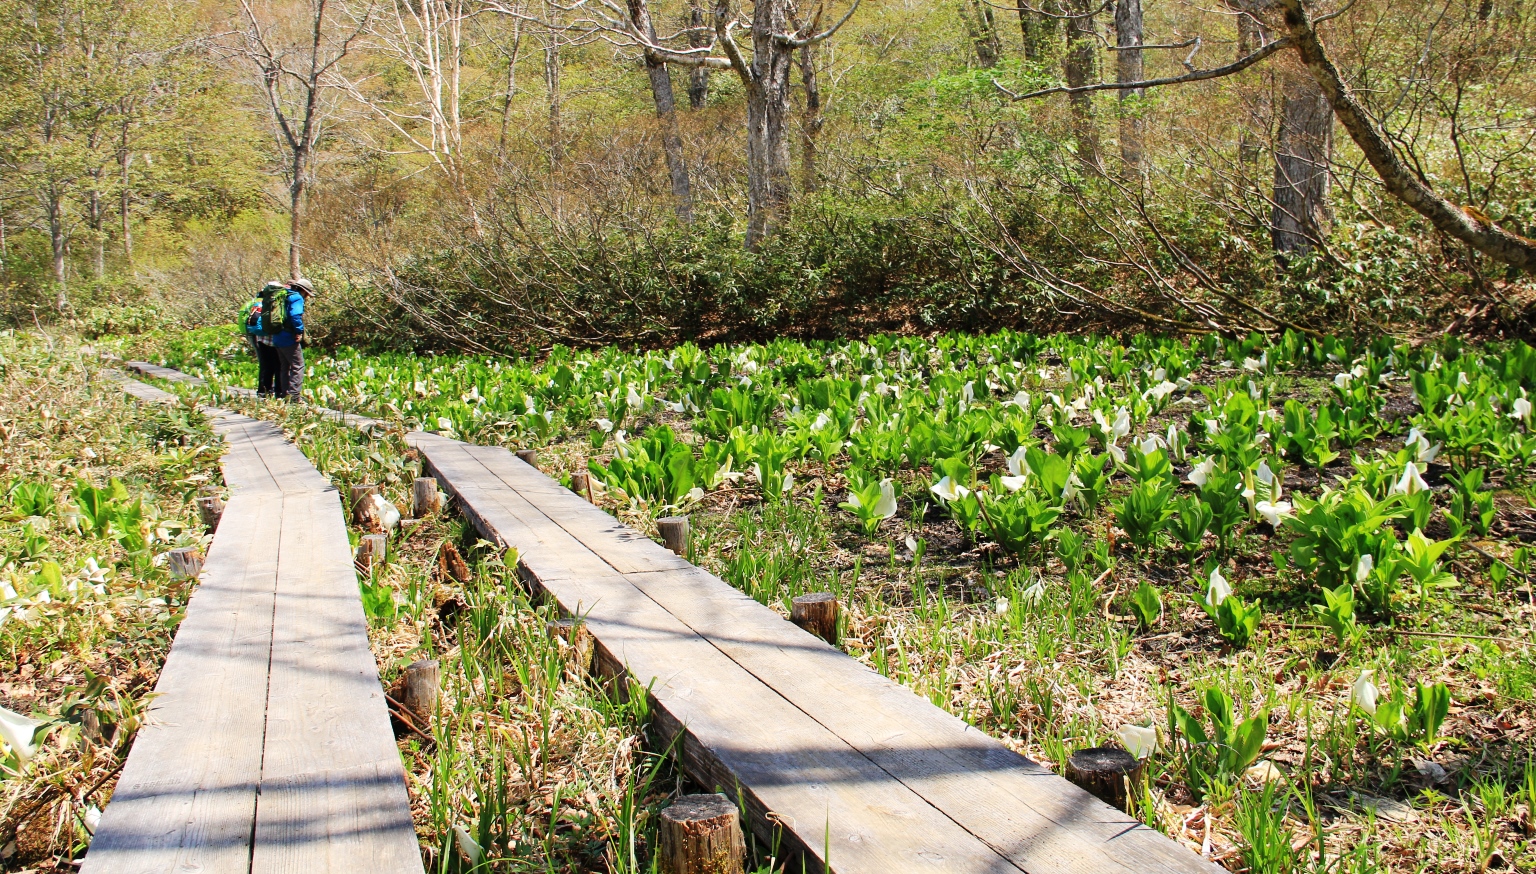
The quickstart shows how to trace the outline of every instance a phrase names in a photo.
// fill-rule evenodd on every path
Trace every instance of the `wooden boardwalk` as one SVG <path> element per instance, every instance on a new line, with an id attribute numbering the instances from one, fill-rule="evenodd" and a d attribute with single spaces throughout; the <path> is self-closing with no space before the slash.
<path id="1" fill-rule="evenodd" d="M 664 736 L 677 736 L 685 770 L 706 789 L 722 790 L 744 802 L 753 830 L 766 842 L 798 852 L 811 870 L 855 874 L 922 872 L 1065 874 L 1071 872 L 1218 872 L 1222 870 L 791 624 L 732 587 L 633 531 L 501 448 L 472 446 L 437 435 L 416 433 L 407 437 L 485 537 L 519 551 L 521 575 L 568 614 L 583 616 L 597 644 L 599 667 L 649 687 Z"/>
<path id="2" fill-rule="evenodd" d="M 146 724 L 140 730 L 81 869 L 89 874 L 116 874 L 182 871 L 417 874 L 423 870 L 400 762 L 371 650 L 338 493 L 273 424 L 205 407 L 225 441 L 224 478 L 232 492 L 192 598 L 160 675 Z M 124 390 L 148 402 L 175 402 L 175 396 L 123 376 Z"/>
<path id="3" fill-rule="evenodd" d="M 207 384 L 205 380 L 171 368 L 140 361 L 121 361 L 122 366 L 138 374 L 175 383 L 194 386 L 203 386 Z M 365 430 L 377 427 L 382 427 L 384 423 L 377 419 L 314 405 L 307 407 L 327 418 L 333 418 L 350 426 Z M 253 389 L 237 386 L 225 386 L 222 390 L 229 395 L 245 398 L 257 398 L 257 392 Z"/>

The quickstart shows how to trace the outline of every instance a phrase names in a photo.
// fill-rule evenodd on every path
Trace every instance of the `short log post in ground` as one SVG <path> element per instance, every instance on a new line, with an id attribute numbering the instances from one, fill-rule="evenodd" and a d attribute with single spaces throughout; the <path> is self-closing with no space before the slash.
<path id="1" fill-rule="evenodd" d="M 1131 799 L 1140 797 L 1145 768 L 1143 762 L 1127 751 L 1113 747 L 1096 747 L 1076 751 L 1068 759 L 1063 773 L 1066 778 L 1091 794 L 1122 811 L 1127 811 Z"/>
<path id="2" fill-rule="evenodd" d="M 414 480 L 412 488 L 412 518 L 423 519 L 436 514 L 441 510 L 443 502 L 436 479 L 431 477 L 419 477 Z"/>
<path id="3" fill-rule="evenodd" d="M 173 579 L 187 579 L 196 578 L 201 572 L 204 560 L 202 555 L 197 549 L 188 547 L 173 549 L 168 553 L 168 566 Z"/>
<path id="4" fill-rule="evenodd" d="M 444 540 L 439 549 L 437 559 L 437 565 L 438 571 L 442 578 L 452 580 L 460 584 L 468 583 L 470 576 L 470 572 L 467 564 L 454 544 L 450 541 Z"/>
<path id="5" fill-rule="evenodd" d="M 815 592 L 795 597 L 792 601 L 791 621 L 798 626 L 836 646 L 838 642 L 837 625 L 838 627 L 839 605 L 834 595 L 827 592 Z"/>
<path id="6" fill-rule="evenodd" d="M 688 548 L 689 534 L 689 520 L 685 515 L 676 517 L 664 517 L 657 520 L 657 527 L 666 548 L 680 556 L 686 556 Z"/>
<path id="7" fill-rule="evenodd" d="M 582 471 L 576 471 L 571 474 L 571 489 L 591 504 L 593 501 L 589 473 Z"/>
<path id="8" fill-rule="evenodd" d="M 375 495 L 379 494 L 379 487 L 375 485 L 354 485 L 350 487 L 349 504 L 353 525 L 363 530 L 372 531 L 379 531 L 381 522 L 378 518 L 377 509 L 371 499 Z"/>
<path id="9" fill-rule="evenodd" d="M 432 716 L 436 711 L 440 685 L 440 666 L 437 660 L 419 660 L 409 665 L 393 685 L 390 695 L 397 703 L 414 728 L 424 733 L 429 733 Z"/>
<path id="10" fill-rule="evenodd" d="M 572 653 L 571 664 L 584 673 L 591 671 L 594 651 L 594 640 L 585 623 L 575 619 L 565 618 L 552 621 L 547 624 L 549 632 L 570 647 Z"/>
<path id="11" fill-rule="evenodd" d="M 226 504 L 216 490 L 206 490 L 196 500 L 196 505 L 203 525 L 209 532 L 216 532 L 219 523 Z"/>
<path id="12" fill-rule="evenodd" d="M 531 449 L 516 450 L 516 457 L 535 469 L 539 469 L 536 451 Z"/>
<path id="13" fill-rule="evenodd" d="M 384 563 L 387 555 L 387 536 L 383 534 L 369 534 L 361 536 L 355 560 L 358 570 L 365 573 L 374 567 Z"/>
<path id="14" fill-rule="evenodd" d="M 723 794 L 703 794 L 682 797 L 661 812 L 659 837 L 660 867 L 663 874 L 742 874 L 745 855 L 744 837 L 736 805 Z"/>

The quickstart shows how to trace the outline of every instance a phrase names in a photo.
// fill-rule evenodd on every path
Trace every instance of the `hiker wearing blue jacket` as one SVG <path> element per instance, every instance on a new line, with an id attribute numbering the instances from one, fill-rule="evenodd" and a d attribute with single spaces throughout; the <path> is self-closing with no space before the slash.
<path id="1" fill-rule="evenodd" d="M 314 294 L 314 288 L 309 279 L 297 278 L 287 282 L 283 304 L 285 312 L 278 322 L 284 329 L 269 336 L 278 358 L 275 392 L 276 396 L 291 401 L 302 401 L 302 385 L 305 367 L 303 353 L 303 346 L 305 342 L 305 309 L 308 298 Z"/>

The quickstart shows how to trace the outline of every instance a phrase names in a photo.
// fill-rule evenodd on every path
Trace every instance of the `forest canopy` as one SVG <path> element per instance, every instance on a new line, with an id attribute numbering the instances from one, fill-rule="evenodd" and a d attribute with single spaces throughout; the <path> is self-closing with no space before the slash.
<path id="1" fill-rule="evenodd" d="M 268 278 L 304 274 L 318 281 L 321 340 L 413 348 L 503 350 L 561 342 L 581 345 L 1013 326 L 1199 331 L 1529 332 L 1535 237 L 1536 12 L 1526 0 L 1464 2 L 1092 0 L 918 2 L 911 0 L 229 0 L 0 0 L 0 317 L 16 324 L 65 320 L 93 333 L 224 320 Z"/>

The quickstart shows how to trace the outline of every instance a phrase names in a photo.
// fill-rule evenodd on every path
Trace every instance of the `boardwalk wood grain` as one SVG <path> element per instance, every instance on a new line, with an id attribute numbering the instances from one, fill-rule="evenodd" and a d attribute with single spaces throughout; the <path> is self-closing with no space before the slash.
<path id="1" fill-rule="evenodd" d="M 862 665 L 723 582 L 634 532 L 501 448 L 476 447 L 428 433 L 408 436 L 484 537 L 518 549 L 521 575 L 568 614 L 583 616 L 597 644 L 599 663 L 650 690 L 663 733 L 679 736 L 684 767 L 705 788 L 739 795 L 760 838 L 784 840 L 818 871 L 878 874 L 901 872 L 1209 872 L 1222 870 Z"/>
<path id="2" fill-rule="evenodd" d="M 368 638 L 338 494 L 274 425 L 220 410 L 204 409 L 226 441 L 224 477 L 232 492 L 196 588 L 158 681 L 148 719 L 140 730 L 82 867 L 88 874 L 127 874 L 188 871 L 419 874 L 422 868 L 401 766 Z M 176 402 L 173 395 L 121 376 L 125 391 L 147 402 Z"/>

